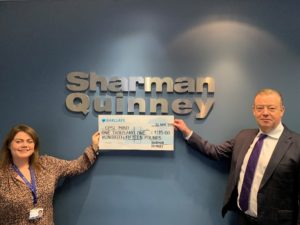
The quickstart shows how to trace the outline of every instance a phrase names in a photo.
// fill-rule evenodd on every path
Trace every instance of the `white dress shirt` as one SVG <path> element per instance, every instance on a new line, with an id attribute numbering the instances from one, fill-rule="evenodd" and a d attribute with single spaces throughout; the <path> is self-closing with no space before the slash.
<path id="1" fill-rule="evenodd" d="M 267 166 L 280 137 L 284 129 L 284 128 L 281 122 L 276 128 L 267 134 L 268 135 L 264 140 L 264 141 L 258 161 L 254 175 L 254 177 L 250 193 L 249 204 L 249 208 L 245 213 L 253 217 L 257 217 L 257 196 L 261 182 Z M 244 159 L 241 169 L 238 184 L 238 196 L 237 203 L 239 207 L 239 199 L 246 168 L 251 153 L 258 138 L 262 131 L 260 130 L 247 152 Z"/>

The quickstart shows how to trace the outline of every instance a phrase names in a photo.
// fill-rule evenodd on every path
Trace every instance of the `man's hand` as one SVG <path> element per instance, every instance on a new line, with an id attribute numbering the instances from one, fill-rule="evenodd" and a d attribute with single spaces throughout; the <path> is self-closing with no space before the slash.
<path id="1" fill-rule="evenodd" d="M 174 121 L 173 125 L 175 129 L 176 130 L 177 130 L 181 131 L 184 137 L 187 137 L 192 131 L 185 123 L 183 120 L 179 119 L 174 119 Z"/>

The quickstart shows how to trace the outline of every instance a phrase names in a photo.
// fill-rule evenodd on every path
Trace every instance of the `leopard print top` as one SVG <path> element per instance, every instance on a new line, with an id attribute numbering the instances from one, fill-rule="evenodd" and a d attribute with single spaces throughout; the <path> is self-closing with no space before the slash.
<path id="1" fill-rule="evenodd" d="M 50 156 L 41 156 L 39 162 L 41 166 L 41 170 L 36 173 L 36 181 L 37 195 L 38 199 L 35 207 L 44 209 L 42 218 L 33 220 L 29 220 L 29 213 L 32 208 L 34 208 L 33 203 L 33 196 L 31 191 L 28 186 L 17 178 L 17 174 L 12 167 L 4 170 L 0 170 L 0 225 L 54 225 L 53 218 L 53 195 L 59 179 L 63 177 L 77 175 L 87 170 L 96 160 L 96 156 L 92 148 L 88 147 L 83 154 L 78 159 L 69 161 L 67 160 L 63 160 Z"/>

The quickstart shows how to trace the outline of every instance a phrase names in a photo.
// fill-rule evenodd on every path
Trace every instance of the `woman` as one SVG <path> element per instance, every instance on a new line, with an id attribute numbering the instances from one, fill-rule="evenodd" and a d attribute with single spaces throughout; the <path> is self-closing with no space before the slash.
<path id="1" fill-rule="evenodd" d="M 53 197 L 55 189 L 59 179 L 66 176 L 70 176 L 79 174 L 85 171 L 95 162 L 98 151 L 99 132 L 96 132 L 92 137 L 92 145 L 86 148 L 83 154 L 78 159 L 71 161 L 63 160 L 49 156 L 39 156 L 40 147 L 38 135 L 34 129 L 26 125 L 22 124 L 12 128 L 4 140 L 0 154 L 0 225 L 25 225 L 34 224 L 53 225 Z"/>

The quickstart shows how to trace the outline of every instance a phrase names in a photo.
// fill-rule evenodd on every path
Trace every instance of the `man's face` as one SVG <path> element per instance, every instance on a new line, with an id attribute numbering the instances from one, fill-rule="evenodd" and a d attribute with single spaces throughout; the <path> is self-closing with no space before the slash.
<path id="1" fill-rule="evenodd" d="M 274 93 L 266 94 L 263 93 L 256 96 L 254 101 L 253 110 L 253 114 L 256 120 L 258 125 L 263 132 L 268 132 L 276 128 L 284 114 L 284 107 L 282 104 L 280 97 L 277 93 Z"/>

